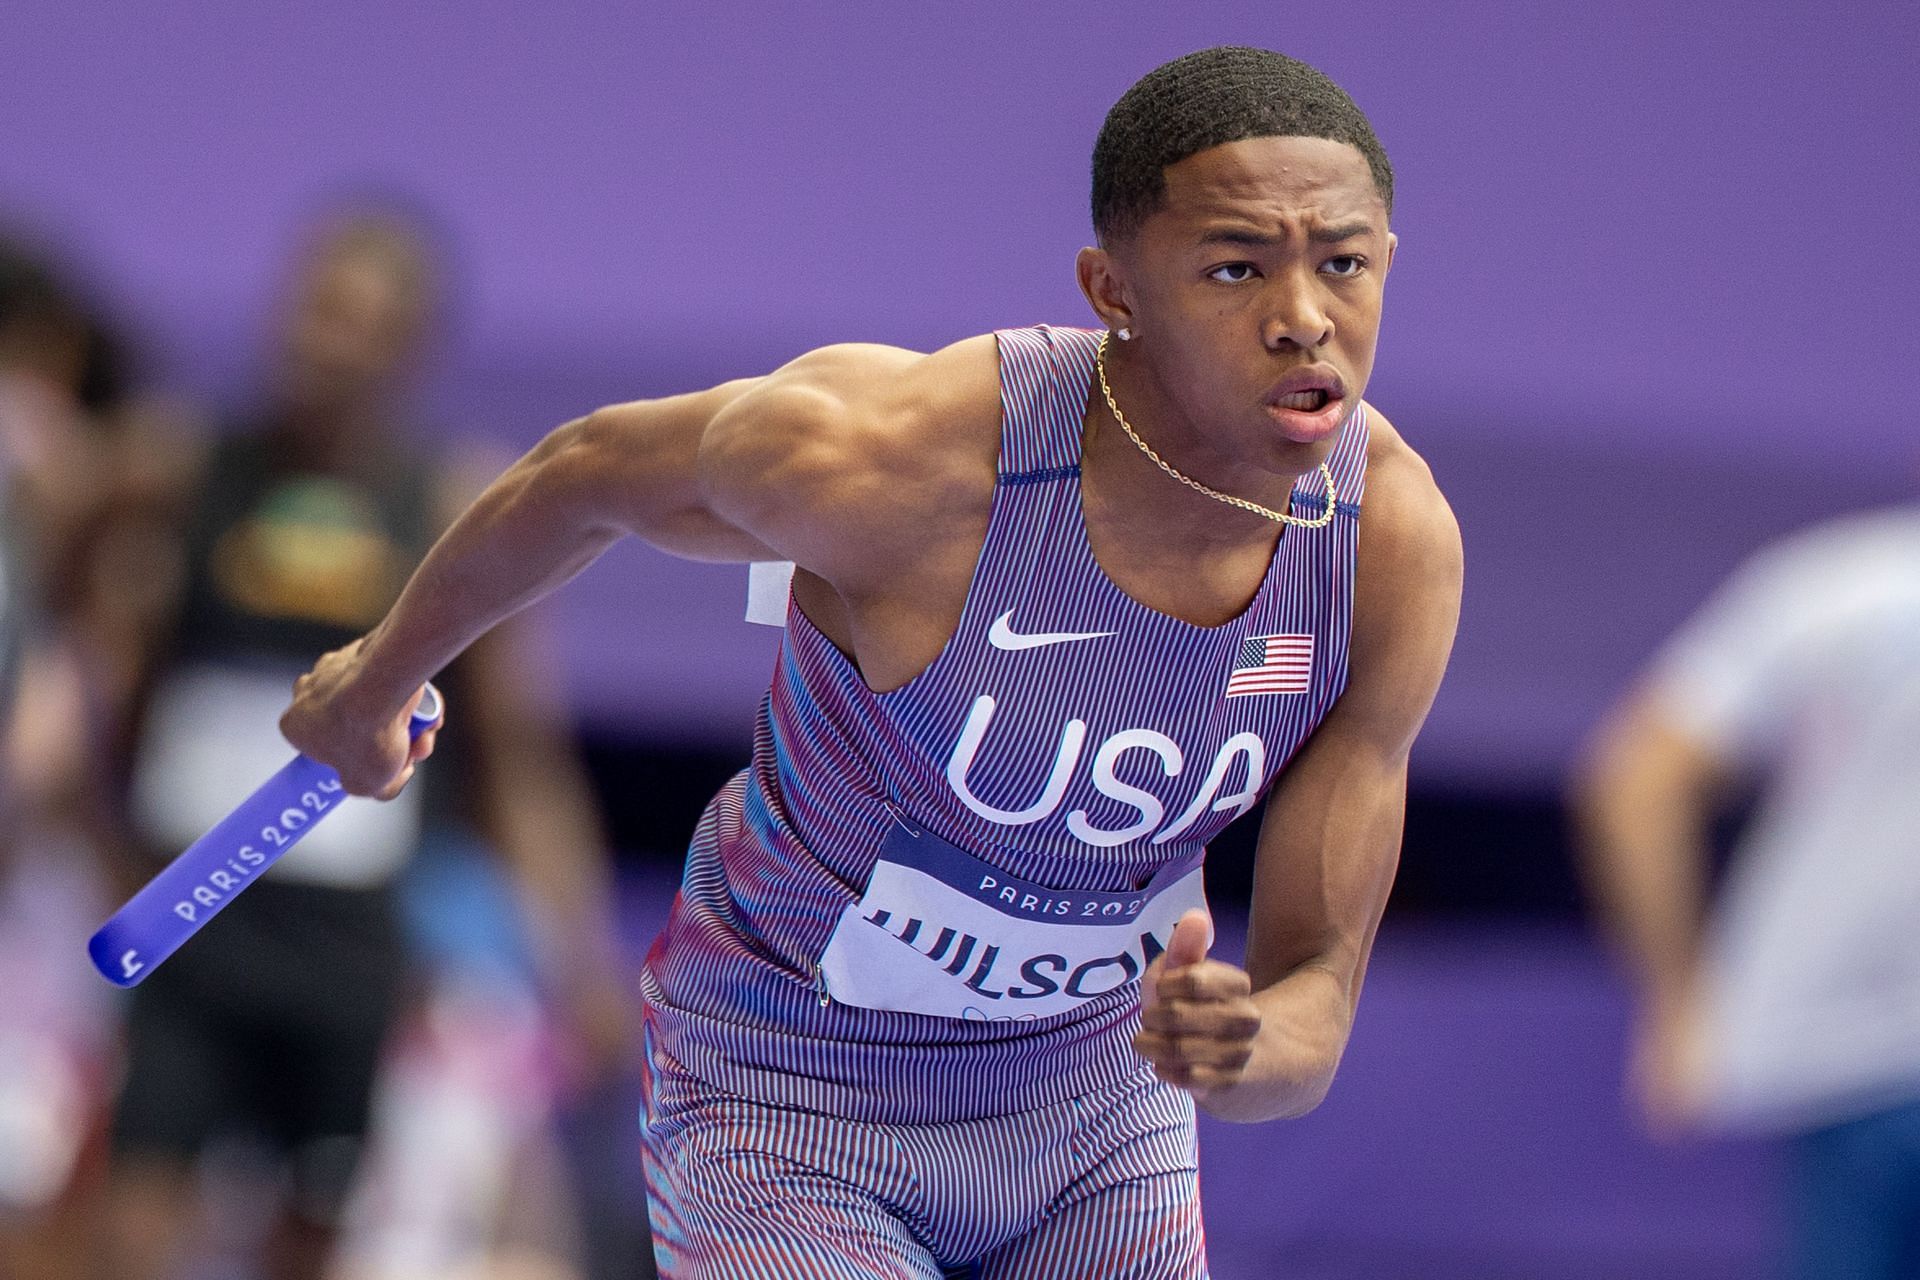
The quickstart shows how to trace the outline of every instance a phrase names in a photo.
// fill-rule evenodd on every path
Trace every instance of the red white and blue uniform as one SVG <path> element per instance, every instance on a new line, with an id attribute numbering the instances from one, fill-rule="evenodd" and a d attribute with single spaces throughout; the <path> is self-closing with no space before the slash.
<path id="1" fill-rule="evenodd" d="M 648 1150 L 657 1242 L 666 1275 L 930 1276 L 971 1264 L 984 1276 L 1077 1274 L 1160 1276 L 1202 1275 L 1190 1099 L 1156 1080 L 1129 1043 L 1138 1023 L 1138 980 L 1185 909 L 1198 904 L 1205 843 L 1257 801 L 1344 689 L 1368 423 L 1357 410 L 1328 461 L 1338 502 L 1330 525 L 1283 530 L 1262 585 L 1240 615 L 1216 627 L 1195 626 L 1137 603 L 1106 577 L 1089 548 L 1081 509 L 1080 446 L 1098 333 L 1044 327 L 999 333 L 1003 432 L 990 523 L 956 631 L 930 667 L 896 690 L 872 692 L 853 663 L 794 606 L 749 766 L 710 803 L 692 842 L 682 889 L 642 976 L 649 1007 Z M 1316 470 L 1295 486 L 1295 514 L 1325 511 L 1324 483 Z"/>

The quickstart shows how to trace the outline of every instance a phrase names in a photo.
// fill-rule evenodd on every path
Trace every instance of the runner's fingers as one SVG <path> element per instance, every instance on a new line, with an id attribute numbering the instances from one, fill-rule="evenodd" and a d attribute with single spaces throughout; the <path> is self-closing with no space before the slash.
<path id="1" fill-rule="evenodd" d="M 1241 1080 L 1242 1066 L 1220 1066 L 1174 1062 L 1165 1063 L 1155 1062 L 1152 1067 L 1156 1077 L 1166 1083 L 1185 1089 L 1201 1098 L 1211 1091 L 1236 1084 Z"/>
<path id="2" fill-rule="evenodd" d="M 1201 1001 L 1230 1000 L 1251 996 L 1251 977 L 1243 970 L 1223 962 L 1207 961 L 1200 964 L 1162 969 L 1155 977 L 1155 995 L 1162 1002 L 1181 999 Z"/>
<path id="3" fill-rule="evenodd" d="M 1241 1067 L 1218 1067 L 1202 1065 L 1190 1068 L 1187 1072 L 1187 1077 L 1182 1086 L 1200 1096 L 1217 1089 L 1237 1084 L 1241 1077 Z"/>
<path id="4" fill-rule="evenodd" d="M 1219 1002 L 1163 1001 L 1142 1010 L 1142 1028 L 1148 1031 L 1168 1035 L 1201 1035 L 1224 1039 L 1253 1039 L 1262 1023 L 1259 1012 L 1250 999 Z"/>
<path id="5" fill-rule="evenodd" d="M 1236 1078 L 1252 1057 L 1253 1047 L 1250 1041 L 1225 1041 L 1202 1038 L 1183 1038 L 1175 1045 L 1182 1061 L 1197 1071 L 1212 1070 L 1230 1074 Z"/>
<path id="6" fill-rule="evenodd" d="M 384 801 L 391 800 L 398 796 L 413 776 L 415 765 L 410 762 L 385 787 L 370 793 L 377 799 Z"/>
<path id="7" fill-rule="evenodd" d="M 1142 1008 L 1149 1011 L 1159 1000 L 1159 978 L 1164 969 L 1163 959 L 1156 958 L 1147 968 L 1142 976 L 1140 987 Z"/>
<path id="8" fill-rule="evenodd" d="M 1142 1057 L 1160 1067 L 1171 1069 L 1209 1067 L 1238 1072 L 1251 1059 L 1253 1046 L 1251 1040 L 1225 1040 L 1201 1036 L 1169 1036 L 1143 1032 L 1135 1037 L 1135 1047 Z"/>
<path id="9" fill-rule="evenodd" d="M 1156 1077 L 1166 1083 L 1181 1087 L 1189 1087 L 1191 1080 L 1191 1069 L 1183 1065 L 1169 1065 L 1155 1064 L 1154 1070 Z"/>
<path id="10" fill-rule="evenodd" d="M 1188 1083 L 1190 1069 L 1183 1064 L 1168 1064 L 1157 1062 L 1152 1063 L 1155 1077 L 1171 1085 L 1185 1087 Z"/>
<path id="11" fill-rule="evenodd" d="M 348 793 L 384 800 L 397 795 L 411 775 L 414 759 L 403 742 L 366 743 L 352 751 L 330 756 L 315 756 L 332 765 Z"/>
<path id="12" fill-rule="evenodd" d="M 1224 1041 L 1203 1037 L 1180 1037 L 1173 1042 L 1174 1060 L 1195 1071 L 1209 1069 L 1237 1074 L 1252 1057 L 1252 1044 L 1245 1041 Z"/>

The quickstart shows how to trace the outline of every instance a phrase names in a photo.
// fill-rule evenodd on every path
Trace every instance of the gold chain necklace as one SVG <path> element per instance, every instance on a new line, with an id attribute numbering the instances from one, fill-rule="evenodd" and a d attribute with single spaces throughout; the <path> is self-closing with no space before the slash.
<path id="1" fill-rule="evenodd" d="M 1220 502 L 1258 515 L 1284 525 L 1310 529 L 1324 527 L 1332 521 L 1337 500 L 1330 469 L 1324 461 L 1319 468 L 1326 490 L 1326 509 L 1321 515 L 1311 519 L 1303 519 L 1214 489 L 1186 475 L 1167 462 L 1135 432 L 1120 409 L 1109 386 L 1104 364 L 1110 333 L 1102 333 L 1096 353 L 1096 370 L 1103 397 L 1115 420 L 1130 440 L 1165 473 L 1185 485 Z"/>

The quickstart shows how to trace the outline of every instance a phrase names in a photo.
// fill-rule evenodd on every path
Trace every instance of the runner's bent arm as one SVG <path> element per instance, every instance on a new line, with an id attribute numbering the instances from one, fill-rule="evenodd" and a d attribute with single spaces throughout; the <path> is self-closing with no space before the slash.
<path id="1" fill-rule="evenodd" d="M 844 566 L 852 579 L 867 548 L 899 546 L 900 538 L 886 536 L 885 485 L 872 477 L 888 456 L 870 445 L 919 363 L 938 360 L 888 348 L 854 347 L 817 351 L 764 378 L 737 381 L 697 394 L 608 407 L 557 429 L 489 486 L 434 545 L 384 620 L 363 641 L 325 656 L 299 684 L 281 728 L 293 745 L 336 767 L 351 792 L 395 795 L 432 742 L 427 734 L 409 751 L 403 715 L 421 684 L 489 628 L 567 582 L 621 537 L 632 534 L 676 555 L 717 560 L 794 559 L 832 580 Z"/>
<path id="2" fill-rule="evenodd" d="M 1143 1031 L 1143 1051 L 1166 1077 L 1193 1090 L 1210 1113 L 1228 1120 L 1257 1121 L 1304 1114 L 1324 1097 L 1347 1040 L 1373 940 L 1398 862 L 1410 747 L 1429 709 L 1449 654 L 1458 616 L 1462 567 L 1458 526 L 1421 460 L 1389 435 L 1372 462 L 1360 533 L 1348 688 L 1280 778 L 1268 799 L 1258 846 L 1246 970 L 1212 961 L 1160 973 Z"/>

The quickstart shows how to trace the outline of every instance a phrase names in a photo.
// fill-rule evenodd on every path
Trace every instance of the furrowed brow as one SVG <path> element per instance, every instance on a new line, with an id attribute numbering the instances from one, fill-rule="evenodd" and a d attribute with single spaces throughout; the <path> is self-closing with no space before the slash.
<path id="1" fill-rule="evenodd" d="M 1372 225 L 1363 221 L 1345 224 L 1315 228 L 1308 233 L 1309 242 L 1319 244 L 1335 244 L 1367 235 L 1373 230 Z"/>
<path id="2" fill-rule="evenodd" d="M 1284 244 L 1288 237 L 1246 228 L 1219 227 L 1206 231 L 1200 238 L 1201 245 L 1227 245 L 1251 248 L 1265 248 Z M 1307 241 L 1316 244 L 1336 244 L 1368 235 L 1375 229 L 1369 222 L 1353 222 L 1330 226 L 1317 226 L 1307 232 Z"/>
<path id="3" fill-rule="evenodd" d="M 1251 248 L 1265 248 L 1283 243 L 1281 237 L 1248 229 L 1228 228 L 1217 228 L 1205 232 L 1199 240 L 1202 245 L 1227 245 Z"/>

